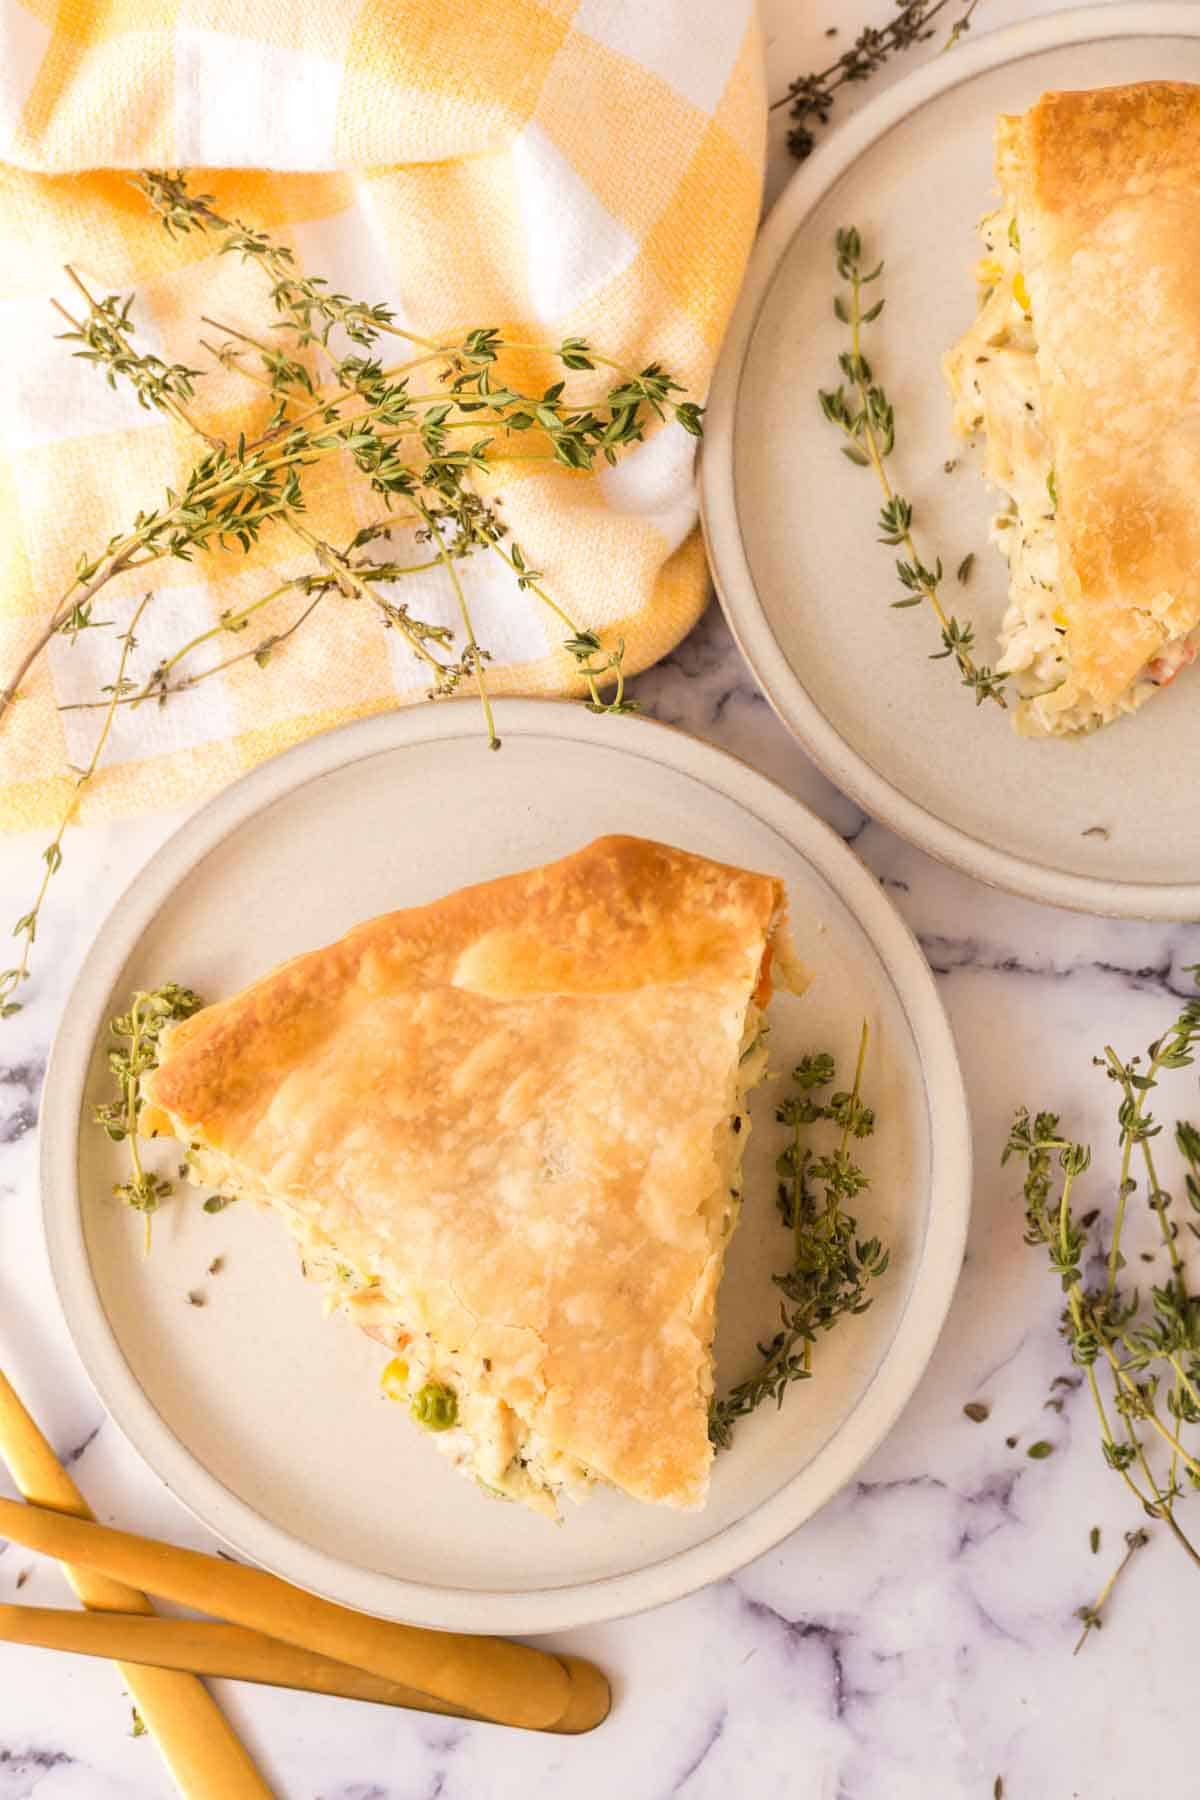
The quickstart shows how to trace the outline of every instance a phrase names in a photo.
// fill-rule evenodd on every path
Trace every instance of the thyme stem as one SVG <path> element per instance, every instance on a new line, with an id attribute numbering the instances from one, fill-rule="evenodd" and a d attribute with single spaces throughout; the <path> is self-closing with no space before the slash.
<path id="1" fill-rule="evenodd" d="M 77 579 L 71 583 L 52 615 L 50 621 L 21 660 L 9 681 L 0 692 L 0 718 L 19 694 L 20 684 L 48 645 L 63 628 L 73 611 L 86 606 L 109 581 L 130 567 L 131 545 L 128 551 L 122 549 L 107 556 L 94 576 L 82 583 Z"/>
<path id="2" fill-rule="evenodd" d="M 1092 1607 L 1081 1609 L 1080 1614 L 1084 1622 L 1082 1631 L 1073 1652 L 1077 1656 L 1092 1630 L 1101 1628 L 1102 1612 L 1122 1574 L 1137 1551 L 1149 1541 L 1145 1530 L 1126 1533 L 1126 1550 L 1121 1560 L 1104 1585 Z"/>
<path id="3" fill-rule="evenodd" d="M 835 316 L 850 329 L 850 348 L 838 357 L 844 385 L 817 393 L 823 416 L 844 435 L 843 454 L 854 464 L 872 468 L 885 501 L 878 516 L 879 542 L 906 552 L 894 565 L 905 597 L 892 603 L 896 609 L 928 604 L 938 624 L 942 645 L 933 660 L 953 659 L 963 685 L 974 693 L 977 706 L 987 700 L 1005 709 L 1004 679 L 989 667 L 977 666 L 972 655 L 973 628 L 946 612 L 939 597 L 944 568 L 940 557 L 931 564 L 920 556 L 913 535 L 914 508 L 909 500 L 895 490 L 886 465 L 895 445 L 895 411 L 863 351 L 862 329 L 880 316 L 885 303 L 882 297 L 864 312 L 862 290 L 880 279 L 883 263 L 864 273 L 861 238 L 856 228 L 839 229 L 834 242 L 837 273 L 848 284 L 849 298 L 839 292 L 834 301 Z"/>
<path id="4" fill-rule="evenodd" d="M 816 146 L 815 129 L 828 123 L 838 91 L 848 84 L 864 82 L 894 54 L 930 40 L 934 22 L 944 11 L 951 0 L 896 0 L 899 14 L 881 28 L 865 26 L 849 48 L 825 68 L 794 79 L 783 96 L 771 103 L 770 112 L 787 105 L 794 123 L 787 137 L 789 152 L 799 160 L 807 158 Z M 968 0 L 941 49 L 951 49 L 968 30 L 980 0 Z"/>
<path id="5" fill-rule="evenodd" d="M 418 503 L 426 522 L 432 543 L 437 546 L 437 553 L 452 583 L 467 639 L 470 672 L 474 674 L 486 722 L 489 748 L 496 751 L 502 746 L 497 734 L 483 666 L 486 654 L 481 651 L 476 639 L 470 611 L 457 570 L 437 528 L 436 522 L 425 507 Z"/>
<path id="6" fill-rule="evenodd" d="M 136 644 L 135 630 L 153 596 L 147 592 L 138 604 L 124 634 L 116 678 L 103 721 L 87 765 L 76 775 L 70 803 L 63 813 L 53 838 L 42 854 L 43 872 L 31 906 L 14 928 L 14 935 L 21 940 L 21 951 L 17 964 L 0 975 L 0 1018 L 10 1016 L 20 1007 L 10 997 L 28 977 L 30 957 L 50 880 L 62 865 L 62 845 L 66 830 L 74 817 L 82 791 L 94 777 L 111 731 L 119 698 L 122 692 L 129 655 Z"/>

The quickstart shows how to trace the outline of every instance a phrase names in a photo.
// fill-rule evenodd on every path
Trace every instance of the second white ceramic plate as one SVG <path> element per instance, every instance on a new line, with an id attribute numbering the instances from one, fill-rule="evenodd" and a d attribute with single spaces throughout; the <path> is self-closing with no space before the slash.
<path id="1" fill-rule="evenodd" d="M 733 631 L 772 704 L 831 778 L 868 811 L 932 854 L 982 879 L 1042 901 L 1108 914 L 1174 919 L 1200 917 L 1200 817 L 1188 774 L 1200 759 L 1200 665 L 1131 719 L 1078 742 L 1021 740 L 995 706 L 976 708 L 946 662 L 927 659 L 939 648 L 935 624 L 923 610 L 895 611 L 894 553 L 877 543 L 878 492 L 871 472 L 850 466 L 818 408 L 817 389 L 835 387 L 846 332 L 833 315 L 835 229 L 857 224 L 870 262 L 883 258 L 886 308 L 864 345 L 897 410 L 896 482 L 915 504 L 922 552 L 944 558 L 947 605 L 975 621 L 979 661 L 993 661 L 1008 572 L 986 535 L 999 498 L 982 484 L 977 457 L 952 441 L 940 358 L 973 318 L 977 218 L 993 204 L 992 131 L 997 113 L 1023 111 L 1048 88 L 1082 88 L 1153 78 L 1200 81 L 1200 8 L 1194 5 L 1094 6 L 989 35 L 930 62 L 834 132 L 783 193 L 757 246 L 712 392 L 703 453 L 703 504 L 710 558 Z M 959 588 L 952 573 L 969 550 L 977 553 L 968 586 Z"/>
<path id="2" fill-rule="evenodd" d="M 897 1417 L 930 1356 L 959 1272 L 969 1203 L 969 1131 L 955 1051 L 929 970 L 908 930 L 851 851 L 796 801 L 727 756 L 646 720 L 596 718 L 577 705 L 510 701 L 497 709 L 504 750 L 489 754 L 474 701 L 423 707 L 318 737 L 259 769 L 210 804 L 154 858 L 102 929 L 69 1005 L 47 1078 L 42 1124 L 44 1215 L 59 1297 L 84 1364 L 115 1421 L 177 1496 L 237 1551 L 346 1604 L 438 1627 L 517 1632 L 555 1629 L 659 1604 L 729 1572 L 781 1539 L 848 1479 Z M 773 1063 L 785 1072 L 804 1051 L 829 1047 L 848 1065 L 864 1016 L 873 1024 L 866 1088 L 880 1127 L 863 1149 L 876 1181 L 860 1208 L 860 1227 L 887 1240 L 893 1260 L 872 1308 L 820 1342 L 817 1379 L 741 1425 L 733 1448 L 718 1458 L 708 1508 L 693 1515 L 641 1506 L 608 1490 L 554 1524 L 488 1499 L 462 1480 L 378 1387 L 386 1352 L 339 1319 L 323 1320 L 319 1293 L 302 1279 L 292 1241 L 270 1216 L 242 1204 L 210 1216 L 186 1187 L 154 1219 L 151 1253 L 143 1254 L 141 1221 L 110 1196 L 122 1156 L 90 1121 L 90 1104 L 106 1092 L 104 1029 L 134 989 L 176 978 L 213 999 L 230 993 L 289 955 L 334 939 L 359 919 L 559 856 L 608 831 L 634 832 L 784 877 L 800 953 L 816 977 L 804 1000 L 782 995 L 772 1007 Z M 775 1094 L 769 1086 L 756 1094 L 744 1213 L 721 1292 L 719 1379 L 727 1384 L 753 1365 L 755 1341 L 771 1332 L 779 1299 L 768 1278 L 788 1249 L 774 1208 Z"/>

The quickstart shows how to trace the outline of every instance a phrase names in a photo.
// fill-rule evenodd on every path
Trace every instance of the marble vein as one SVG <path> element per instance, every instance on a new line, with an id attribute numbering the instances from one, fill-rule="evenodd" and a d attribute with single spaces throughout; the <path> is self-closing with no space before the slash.
<path id="1" fill-rule="evenodd" d="M 101 1420 L 87 1433 L 85 1437 L 63 1454 L 61 1459 L 65 1467 L 70 1468 L 77 1464 L 84 1456 L 101 1432 L 105 1421 Z"/>
<path id="2" fill-rule="evenodd" d="M 722 1710 L 707 1729 L 703 1742 L 687 1764 L 670 1790 L 674 1794 L 683 1794 L 692 1780 L 702 1768 L 708 1758 L 719 1743 L 724 1733 L 727 1717 L 726 1713 Z"/>

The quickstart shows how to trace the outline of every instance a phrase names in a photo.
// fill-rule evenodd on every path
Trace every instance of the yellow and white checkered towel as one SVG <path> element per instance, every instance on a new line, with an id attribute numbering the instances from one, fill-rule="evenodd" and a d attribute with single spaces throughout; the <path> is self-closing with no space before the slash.
<path id="1" fill-rule="evenodd" d="M 94 553 L 181 478 L 198 454 L 196 439 L 71 355 L 49 298 L 71 299 L 67 261 L 100 293 L 136 291 L 133 319 L 148 350 L 203 369 L 201 313 L 260 332 L 270 303 L 262 279 L 200 235 L 172 240 L 122 171 L 146 166 L 199 168 L 222 210 L 269 229 L 291 246 L 304 270 L 363 300 L 386 302 L 405 327 L 444 339 L 485 324 L 518 339 L 582 336 L 610 355 L 641 364 L 657 358 L 701 400 L 757 224 L 766 117 L 753 0 L 0 0 L 0 681 L 8 679 L 69 581 L 81 550 Z M 420 666 L 361 604 L 326 606 L 264 670 L 247 659 L 160 708 L 122 709 L 82 815 L 181 803 L 316 730 L 423 695 Z M 697 618 L 706 586 L 695 523 L 692 440 L 673 423 L 595 479 L 545 465 L 504 474 L 504 516 L 563 604 L 586 626 L 626 638 L 629 673 L 666 654 Z M 117 646 L 109 631 L 55 639 L 0 725 L 0 825 L 20 828 L 58 816 L 94 740 L 100 714 L 72 707 L 113 679 Z M 253 552 L 158 563 L 131 673 L 144 675 L 167 652 L 306 564 L 279 533 Z M 496 692 L 557 693 L 573 686 L 560 632 L 493 558 L 460 564 Z M 223 437 L 266 417 L 268 397 L 220 369 L 199 386 L 196 410 Z M 367 517 L 360 482 L 321 473 L 324 536 L 344 542 Z M 405 579 L 402 595 L 419 617 L 453 624 L 452 599 L 437 572 Z M 123 624 L 145 585 L 129 573 L 105 592 L 97 615 Z"/>

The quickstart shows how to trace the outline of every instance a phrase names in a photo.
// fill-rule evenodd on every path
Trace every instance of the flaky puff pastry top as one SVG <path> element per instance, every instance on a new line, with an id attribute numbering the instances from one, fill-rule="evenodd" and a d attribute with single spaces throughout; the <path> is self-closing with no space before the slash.
<path id="1" fill-rule="evenodd" d="M 1047 93 L 1025 115 L 998 120 L 996 174 L 1018 221 L 1022 262 L 1037 339 L 1044 417 L 1054 459 L 1062 590 L 1074 673 L 1102 705 L 1116 700 L 1163 641 L 1157 619 L 1182 636 L 1200 621 L 1200 86 L 1155 82 L 1088 91 Z"/>
<path id="2" fill-rule="evenodd" d="M 547 1442 L 641 1499 L 693 1506 L 703 1500 L 711 1454 L 706 1433 L 715 1297 L 725 1244 L 728 1144 L 741 1038 L 749 1001 L 769 995 L 769 943 L 785 902 L 779 882 L 644 840 L 610 836 L 561 861 L 364 923 L 334 945 L 300 957 L 176 1027 L 147 1086 L 143 1129 L 166 1128 L 229 1159 L 250 1192 L 283 1199 L 386 1288 L 411 1333 L 426 1332 L 466 1370 L 475 1390 L 506 1401 Z"/>

